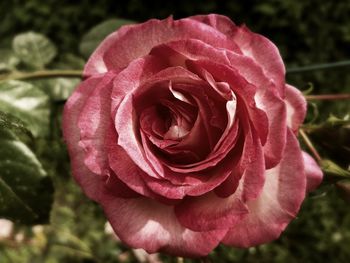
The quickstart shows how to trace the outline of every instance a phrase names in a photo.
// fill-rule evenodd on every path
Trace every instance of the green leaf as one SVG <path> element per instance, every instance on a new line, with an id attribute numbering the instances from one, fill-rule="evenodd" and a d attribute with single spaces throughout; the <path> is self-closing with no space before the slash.
<path id="1" fill-rule="evenodd" d="M 23 135 L 23 134 L 31 138 L 33 137 L 32 134 L 27 128 L 24 122 L 8 113 L 7 113 L 0 111 L 0 128 L 10 130 L 19 136 Z"/>
<path id="2" fill-rule="evenodd" d="M 14 70 L 19 63 L 20 61 L 18 57 L 16 56 L 12 50 L 4 49 L 0 49 L 0 72 L 5 72 Z"/>
<path id="3" fill-rule="evenodd" d="M 323 159 L 320 164 L 323 171 L 324 171 L 329 174 L 334 176 L 345 177 L 350 178 L 350 171 L 344 169 L 332 161 L 331 160 Z"/>
<path id="4" fill-rule="evenodd" d="M 72 93 L 75 88 L 81 81 L 81 79 L 75 78 L 65 78 L 61 77 L 59 78 L 45 79 L 32 81 L 32 83 L 40 88 L 44 93 L 48 94 L 50 98 L 54 101 L 63 101 L 67 99 Z"/>
<path id="5" fill-rule="evenodd" d="M 13 81 L 9 81 L 0 83 L 0 111 L 8 113 L 22 120 L 33 134 L 36 137 L 40 135 L 44 136 L 48 133 L 49 121 L 49 99 L 47 95 L 42 91 L 33 85 L 27 82 L 11 80 Z"/>
<path id="6" fill-rule="evenodd" d="M 80 44 L 79 49 L 80 53 L 86 58 L 88 58 L 96 48 L 102 41 L 106 36 L 120 28 L 121 26 L 135 23 L 134 21 L 123 19 L 109 19 L 99 24 L 92 28 L 89 32 L 84 35 Z"/>
<path id="7" fill-rule="evenodd" d="M 308 95 L 312 93 L 314 89 L 314 87 L 313 83 L 309 82 L 308 82 L 306 87 L 307 88 L 302 91 L 303 95 Z"/>
<path id="8" fill-rule="evenodd" d="M 85 65 L 86 61 L 81 57 L 71 53 L 66 53 L 62 55 L 60 55 L 59 59 L 53 66 L 58 69 L 83 69 Z"/>
<path id="9" fill-rule="evenodd" d="M 349 125 L 350 123 L 350 114 L 346 114 L 343 118 L 340 118 L 332 114 L 330 114 L 330 115 L 326 121 L 325 123 L 331 125 L 331 126 L 342 125 Z"/>
<path id="10" fill-rule="evenodd" d="M 51 180 L 34 154 L 27 146 L 18 139 L 18 137 L 8 130 L 0 127 L 0 218 L 5 218 L 25 224 L 33 224 L 44 223 L 48 221 L 52 202 L 53 187 Z"/>
<path id="11" fill-rule="evenodd" d="M 12 45 L 13 49 L 18 57 L 26 64 L 32 67 L 40 69 L 44 68 L 44 66 L 51 62 L 54 57 L 55 57 L 57 52 L 56 48 L 52 42 L 48 38 L 43 35 L 33 32 L 27 32 L 16 36 L 13 41 Z"/>

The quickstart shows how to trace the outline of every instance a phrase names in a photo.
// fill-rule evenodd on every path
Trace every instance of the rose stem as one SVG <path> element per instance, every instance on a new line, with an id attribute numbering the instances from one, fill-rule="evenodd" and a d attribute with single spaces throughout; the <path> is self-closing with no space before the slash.
<path id="1" fill-rule="evenodd" d="M 331 62 L 333 63 L 315 64 L 307 66 L 291 68 L 287 69 L 287 73 L 290 74 L 299 73 L 303 72 L 320 70 L 327 69 L 335 68 L 340 67 L 350 66 L 350 60 L 344 60 L 346 61 Z"/>
<path id="2" fill-rule="evenodd" d="M 313 95 L 305 95 L 306 100 L 345 100 L 350 99 L 350 93 L 346 94 L 331 94 Z"/>
<path id="3" fill-rule="evenodd" d="M 305 143 L 312 153 L 317 161 L 318 162 L 320 162 L 322 160 L 319 154 L 315 148 L 313 144 L 307 135 L 304 131 L 303 129 L 299 129 L 299 132 L 301 136 Z"/>
<path id="4" fill-rule="evenodd" d="M 82 78 L 82 71 L 80 70 L 38 70 L 40 71 L 30 72 L 12 72 L 14 73 L 0 75 L 0 81 L 13 80 L 33 79 L 44 78 L 66 77 L 75 78 Z"/>

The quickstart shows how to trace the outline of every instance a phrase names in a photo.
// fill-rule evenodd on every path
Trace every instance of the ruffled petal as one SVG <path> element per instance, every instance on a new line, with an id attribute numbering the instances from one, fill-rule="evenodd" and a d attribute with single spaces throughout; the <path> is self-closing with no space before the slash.
<path id="1" fill-rule="evenodd" d="M 265 75 L 273 81 L 276 86 L 281 97 L 284 98 L 285 70 L 284 64 L 283 62 L 278 49 L 270 40 L 261 35 L 252 32 L 245 26 L 238 27 L 227 17 L 220 15 L 213 14 L 211 15 L 203 15 L 191 17 L 191 19 L 207 24 L 221 32 L 232 39 L 239 47 L 244 56 L 251 58 L 262 68 Z"/>
<path id="2" fill-rule="evenodd" d="M 108 72 L 101 81 L 95 88 L 93 92 L 87 98 L 84 106 L 81 111 L 77 124 L 80 130 L 80 139 L 79 144 L 83 149 L 85 153 L 85 165 L 93 172 L 97 174 L 107 174 L 109 169 L 107 156 L 108 154 L 105 145 L 105 141 L 108 130 L 113 121 L 110 115 L 111 99 L 110 97 L 112 89 L 113 80 L 115 76 L 115 72 Z"/>
<path id="3" fill-rule="evenodd" d="M 101 203 L 103 207 L 108 219 L 117 235 L 128 245 L 134 248 L 143 248 L 149 253 L 162 252 L 177 256 L 196 257 L 204 256 L 208 254 L 217 246 L 222 238 L 226 234 L 226 229 L 203 232 L 194 232 L 182 226 L 177 219 L 172 206 L 168 206 L 149 199 L 141 198 L 126 199 L 118 198 L 109 194 L 105 194 L 102 199 Z"/>
<path id="4" fill-rule="evenodd" d="M 255 100 L 258 108 L 263 110 L 267 115 L 269 127 L 269 131 L 267 140 L 264 146 L 265 160 L 267 169 L 271 168 L 279 162 L 282 156 L 286 139 L 286 108 L 284 102 L 277 93 L 277 89 L 273 81 L 268 78 L 264 73 L 261 66 L 256 63 L 252 58 L 241 55 L 228 50 L 217 49 L 199 40 L 193 39 L 186 39 L 167 43 L 157 46 L 151 50 L 151 54 L 163 57 L 169 65 L 186 66 L 186 60 L 193 60 L 208 59 L 224 65 L 229 65 L 234 69 L 251 84 L 256 87 Z M 213 77 L 209 72 L 202 70 L 201 74 L 205 80 L 214 87 L 216 83 Z M 216 89 L 217 92 L 227 99 L 229 93 Z M 210 15 L 213 20 L 216 16 Z"/>
<path id="5" fill-rule="evenodd" d="M 298 130 L 300 126 L 303 122 L 306 114 L 307 105 L 306 101 L 304 97 L 300 91 L 294 87 L 290 85 L 286 85 L 286 97 L 285 101 L 287 110 L 287 123 L 288 127 L 292 129 L 295 134 Z"/>
<path id="6" fill-rule="evenodd" d="M 174 21 L 172 17 L 162 20 L 152 19 L 144 23 L 124 26 L 117 31 L 108 36 L 100 45 L 91 56 L 86 65 L 83 74 L 87 76 L 99 73 L 104 73 L 111 69 L 116 70 L 125 68 L 132 61 L 148 54 L 153 47 L 159 44 L 175 40 L 192 38 L 199 39 L 211 45 L 216 47 L 239 51 L 239 49 L 233 41 L 225 35 L 212 27 L 189 18 L 182 19 Z"/>
<path id="7" fill-rule="evenodd" d="M 262 192 L 256 200 L 248 201 L 247 205 L 250 213 L 236 225 L 231 228 L 223 240 L 223 244 L 239 247 L 249 247 L 272 241 L 278 237 L 288 224 L 296 215 L 305 196 L 306 182 L 306 177 L 304 171 L 304 165 L 299 144 L 294 134 L 288 129 L 287 138 L 287 142 L 282 160 L 277 166 L 266 171 L 266 181 Z"/>
<path id="8" fill-rule="evenodd" d="M 250 58 L 232 53 L 227 53 L 227 56 L 232 66 L 250 83 L 256 86 L 257 90 L 255 96 L 255 100 L 257 107 L 266 113 L 268 120 L 268 128 L 269 130 L 266 142 L 264 145 L 264 150 L 266 169 L 269 169 L 278 164 L 282 157 L 286 141 L 286 128 L 287 130 L 286 120 L 287 116 L 285 104 L 276 91 L 276 86 L 264 73 L 259 65 Z"/>
<path id="9" fill-rule="evenodd" d="M 65 105 L 63 113 L 63 135 L 67 145 L 70 157 L 73 176 L 80 185 L 87 196 L 98 202 L 103 182 L 101 176 L 93 173 L 85 166 L 84 161 L 85 157 L 83 148 L 79 146 L 80 134 L 80 130 L 77 124 L 78 123 L 78 119 L 84 106 L 86 101 L 94 91 L 95 89 L 103 79 L 103 75 L 98 75 L 84 81 L 78 86 L 70 97 Z"/>
<path id="10" fill-rule="evenodd" d="M 211 14 L 207 15 L 196 15 L 189 18 L 206 24 L 218 30 L 224 34 L 228 36 L 232 36 L 234 34 L 235 30 L 237 27 L 232 20 L 225 16 L 216 14 Z"/>
<path id="11" fill-rule="evenodd" d="M 253 85 L 248 82 L 241 76 L 237 70 L 226 65 L 221 64 L 208 60 L 198 60 L 196 61 L 187 61 L 187 65 L 195 72 L 204 77 L 203 72 L 208 71 L 217 81 L 224 82 L 228 83 L 231 88 L 235 94 L 237 98 L 237 109 L 240 111 L 245 112 L 247 118 L 251 120 L 253 126 L 257 132 L 263 146 L 266 142 L 268 133 L 268 119 L 266 113 L 257 107 L 254 97 L 256 93 L 257 88 Z"/>
<path id="12" fill-rule="evenodd" d="M 117 75 L 114 80 L 112 93 L 111 94 L 111 109 L 112 117 L 114 117 L 119 106 L 122 101 L 127 94 L 131 94 L 138 88 L 148 79 L 153 76 L 164 68 L 164 64 L 160 59 L 153 56 L 145 56 L 145 57 L 138 59 L 134 61 L 126 68 Z"/>
<path id="13" fill-rule="evenodd" d="M 303 151 L 302 154 L 304 162 L 305 171 L 307 180 L 307 192 L 309 192 L 313 191 L 319 186 L 322 181 L 323 177 L 323 173 L 319 166 L 311 156 L 307 153 Z"/>
<path id="14" fill-rule="evenodd" d="M 220 198 L 213 192 L 211 192 L 198 197 L 190 197 L 185 199 L 179 204 L 175 206 L 175 212 L 178 219 L 183 226 L 195 231 L 208 231 L 218 229 L 226 229 L 240 221 L 248 212 L 247 208 L 237 195 L 233 195 L 227 198 Z"/>
<path id="15" fill-rule="evenodd" d="M 128 93 L 124 99 L 121 103 L 117 111 L 115 118 L 115 126 L 118 136 L 117 140 L 117 144 L 122 147 L 132 161 L 147 174 L 152 177 L 159 178 L 159 176 L 152 168 L 147 161 L 145 157 L 143 149 L 138 138 L 138 132 L 135 132 L 136 123 L 135 116 L 135 110 L 133 106 L 133 94 Z"/>

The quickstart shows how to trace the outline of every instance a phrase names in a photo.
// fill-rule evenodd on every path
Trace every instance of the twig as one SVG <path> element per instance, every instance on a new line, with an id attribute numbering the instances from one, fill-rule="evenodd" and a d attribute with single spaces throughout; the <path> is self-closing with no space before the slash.
<path id="1" fill-rule="evenodd" d="M 346 100 L 350 99 L 350 93 L 346 94 L 331 94 L 313 95 L 305 95 L 306 100 L 310 101 L 313 100 Z"/>
<path id="2" fill-rule="evenodd" d="M 321 158 L 318 152 L 311 141 L 307 135 L 304 131 L 303 129 L 299 129 L 299 132 L 301 136 L 305 143 L 312 153 L 317 161 L 317 162 L 321 162 L 322 159 Z"/>
<path id="3" fill-rule="evenodd" d="M 290 74 L 299 73 L 303 72 L 320 70 L 334 68 L 341 67 L 350 66 L 350 60 L 344 60 L 346 61 L 333 62 L 329 63 L 317 64 L 301 67 L 296 67 L 287 69 L 287 73 Z"/>
<path id="4" fill-rule="evenodd" d="M 29 79 L 48 78 L 63 77 L 78 78 L 82 78 L 82 71 L 80 70 L 38 70 L 40 71 L 30 72 L 21 72 L 17 71 L 7 74 L 0 75 L 0 82 L 10 80 L 20 80 Z"/>

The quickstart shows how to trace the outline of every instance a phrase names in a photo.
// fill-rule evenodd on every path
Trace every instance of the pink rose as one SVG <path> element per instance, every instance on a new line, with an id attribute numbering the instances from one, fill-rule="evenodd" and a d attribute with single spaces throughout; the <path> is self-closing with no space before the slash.
<path id="1" fill-rule="evenodd" d="M 69 99 L 64 109 L 63 129 L 72 163 L 73 174 L 87 196 L 101 204 L 114 230 L 121 240 L 133 248 L 142 248 L 151 253 L 158 251 L 181 256 L 205 256 L 220 243 L 237 247 L 250 247 L 276 239 L 296 215 L 305 196 L 308 178 L 313 178 L 309 189 L 317 187 L 322 178 L 322 173 L 310 156 L 303 155 L 295 135 L 306 114 L 306 103 L 301 93 L 292 86 L 285 84 L 285 67 L 276 46 L 263 36 L 253 33 L 244 26 L 238 27 L 227 17 L 216 15 L 202 15 L 174 21 L 171 17 L 164 20 L 150 20 L 142 24 L 125 26 L 108 36 L 91 56 L 84 69 L 85 79 Z"/>

